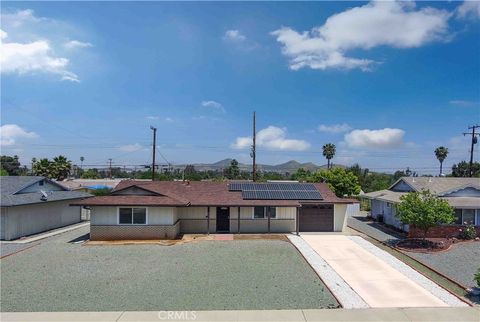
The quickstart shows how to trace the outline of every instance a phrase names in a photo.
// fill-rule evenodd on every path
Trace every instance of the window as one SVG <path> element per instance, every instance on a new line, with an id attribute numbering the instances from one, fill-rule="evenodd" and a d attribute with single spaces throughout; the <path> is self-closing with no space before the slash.
<path id="1" fill-rule="evenodd" d="M 270 218 L 276 218 L 276 207 L 267 207 L 270 211 Z"/>
<path id="2" fill-rule="evenodd" d="M 462 216 L 463 223 L 472 224 L 475 222 L 475 210 L 473 209 L 463 209 Z"/>
<path id="3" fill-rule="evenodd" d="M 392 207 L 392 203 L 388 202 L 386 204 L 387 208 L 391 208 Z"/>
<path id="4" fill-rule="evenodd" d="M 455 220 L 455 224 L 460 224 L 458 225 L 462 224 L 462 209 L 455 209 L 455 213 L 454 215 L 456 219 Z"/>
<path id="5" fill-rule="evenodd" d="M 261 219 L 265 218 L 265 214 L 264 207 L 254 207 L 254 219 Z"/>
<path id="6" fill-rule="evenodd" d="M 40 180 L 42 181 L 39 181 L 39 186 L 43 186 L 44 184 L 44 180 Z"/>
<path id="7" fill-rule="evenodd" d="M 119 224 L 132 224 L 143 225 L 147 223 L 147 213 L 146 208 L 119 208 L 119 221 L 118 219 Z"/>
<path id="8" fill-rule="evenodd" d="M 476 225 L 479 225 L 480 227 L 480 209 L 476 209 Z"/>
<path id="9" fill-rule="evenodd" d="M 276 219 L 276 208 L 274 207 L 254 207 L 254 219 L 263 219 L 268 218 L 267 210 L 271 211 L 270 212 L 270 218 Z"/>

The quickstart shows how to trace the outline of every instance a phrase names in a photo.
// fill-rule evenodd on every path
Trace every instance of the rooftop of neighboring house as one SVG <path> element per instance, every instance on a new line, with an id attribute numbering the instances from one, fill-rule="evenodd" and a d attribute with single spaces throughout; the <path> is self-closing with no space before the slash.
<path id="1" fill-rule="evenodd" d="M 480 178 L 468 178 L 446 177 L 402 177 L 395 183 L 390 187 L 390 190 L 396 186 L 398 182 L 402 181 L 412 187 L 415 191 L 430 190 L 432 193 L 440 195 L 459 189 L 466 187 L 475 187 L 480 189 Z"/>
<path id="2" fill-rule="evenodd" d="M 298 207 L 302 203 L 355 203 L 359 201 L 353 199 L 339 198 L 323 183 L 317 183 L 313 184 L 314 189 L 321 195 L 321 199 L 314 200 L 286 199 L 246 199 L 242 191 L 231 191 L 230 186 L 231 182 L 225 181 L 221 182 L 191 181 L 154 181 L 144 182 L 146 181 L 124 180 L 107 196 L 100 196 L 87 199 L 74 203 L 75 205 L 97 206 L 135 205 L 154 206 L 258 206 Z M 301 183 L 289 183 L 294 185 L 298 185 Z M 259 187 L 262 188 L 261 182 Z"/>
<path id="3" fill-rule="evenodd" d="M 402 177 L 388 189 L 366 193 L 362 196 L 371 199 L 376 199 L 394 203 L 400 202 L 400 197 L 412 191 L 420 192 L 424 190 L 428 190 L 434 194 L 443 198 L 448 201 L 451 206 L 459 208 L 464 207 L 480 207 L 480 178 L 465 178 L 443 177 Z"/>
<path id="4" fill-rule="evenodd" d="M 71 190 L 87 189 L 91 189 L 93 190 L 101 188 L 107 188 L 112 189 L 116 187 L 120 182 L 129 179 L 123 178 L 117 178 L 113 179 L 69 179 L 61 181 L 56 181 L 61 185 Z M 149 181 L 149 179 L 141 180 L 143 179 L 138 179 L 138 181 Z"/>
<path id="5" fill-rule="evenodd" d="M 0 178 L 0 207 L 6 207 L 33 204 L 56 201 L 78 199 L 89 197 L 92 196 L 88 193 L 77 191 L 72 191 L 67 188 L 60 185 L 54 181 L 41 176 L 4 176 Z"/>

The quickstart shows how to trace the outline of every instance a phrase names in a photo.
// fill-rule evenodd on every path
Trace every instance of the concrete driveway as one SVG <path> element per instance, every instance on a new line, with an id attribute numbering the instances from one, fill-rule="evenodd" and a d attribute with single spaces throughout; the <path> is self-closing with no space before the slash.
<path id="1" fill-rule="evenodd" d="M 448 305 L 443 301 L 391 266 L 384 261 L 358 245 L 346 236 L 340 235 L 302 235 L 301 237 L 331 266 L 369 306 L 374 308 L 389 307 L 444 307 Z"/>

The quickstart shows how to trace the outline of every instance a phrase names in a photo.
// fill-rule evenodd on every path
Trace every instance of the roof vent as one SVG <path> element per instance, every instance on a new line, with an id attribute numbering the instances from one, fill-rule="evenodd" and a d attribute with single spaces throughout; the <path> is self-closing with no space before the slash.
<path id="1" fill-rule="evenodd" d="M 48 196 L 46 192 L 44 190 L 40 190 L 40 191 L 42 194 L 41 198 L 39 198 L 43 201 L 47 201 L 48 200 Z"/>

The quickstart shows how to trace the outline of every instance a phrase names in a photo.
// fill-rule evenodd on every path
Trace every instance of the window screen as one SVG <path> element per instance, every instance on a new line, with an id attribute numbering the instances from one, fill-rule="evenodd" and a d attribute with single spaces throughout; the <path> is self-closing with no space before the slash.
<path id="1" fill-rule="evenodd" d="M 254 218 L 256 219 L 260 219 L 265 218 L 265 211 L 264 207 L 254 207 Z"/>

